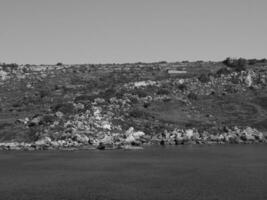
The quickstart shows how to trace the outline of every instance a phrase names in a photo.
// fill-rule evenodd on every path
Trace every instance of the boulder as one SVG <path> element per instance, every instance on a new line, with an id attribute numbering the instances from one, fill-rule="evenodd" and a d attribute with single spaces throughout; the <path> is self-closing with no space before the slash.
<path id="1" fill-rule="evenodd" d="M 130 135 L 134 132 L 134 128 L 132 127 L 130 127 L 125 133 L 126 137 Z"/>
<path id="2" fill-rule="evenodd" d="M 250 127 L 247 127 L 247 128 L 243 130 L 241 137 L 242 140 L 247 141 L 254 141 L 255 139 L 254 134 L 255 136 L 255 130 Z"/>
<path id="3" fill-rule="evenodd" d="M 51 141 L 51 143 L 50 143 L 53 148 L 57 148 L 60 147 L 60 143 L 57 141 Z"/>
<path id="4" fill-rule="evenodd" d="M 233 144 L 237 144 L 242 143 L 242 140 L 238 137 L 235 135 L 233 135 L 229 137 L 229 142 Z"/>
<path id="5" fill-rule="evenodd" d="M 209 139 L 212 141 L 216 142 L 220 140 L 218 135 L 210 135 Z"/>
<path id="6" fill-rule="evenodd" d="M 149 143 L 151 140 L 151 136 L 147 135 L 143 135 L 145 136 L 140 137 L 140 141 L 143 143 Z"/>
<path id="7" fill-rule="evenodd" d="M 61 119 L 64 115 L 62 112 L 58 111 L 55 113 L 56 116 Z"/>
<path id="8" fill-rule="evenodd" d="M 20 150 L 19 145 L 17 142 L 9 142 L 7 143 L 1 143 L 0 146 L 2 146 L 2 149 L 5 150 Z"/>
<path id="9" fill-rule="evenodd" d="M 159 135 L 155 135 L 151 137 L 151 142 L 154 144 L 159 144 L 161 140 L 158 136 Z"/>
<path id="10" fill-rule="evenodd" d="M 132 135 L 134 138 L 138 139 L 143 136 L 145 135 L 145 133 L 141 131 L 136 131 L 138 132 L 133 132 Z"/>
<path id="11" fill-rule="evenodd" d="M 65 145 L 66 141 L 64 140 L 58 140 L 57 142 L 60 147 L 61 145 L 61 147 Z"/>
<path id="12" fill-rule="evenodd" d="M 224 134 L 220 134 L 218 137 L 218 139 L 222 141 L 223 139 L 224 141 L 225 135 Z"/>
<path id="13" fill-rule="evenodd" d="M 175 141 L 175 144 L 178 145 L 183 144 L 184 139 L 180 136 L 177 136 L 174 141 Z"/>
<path id="14" fill-rule="evenodd" d="M 194 135 L 194 133 L 193 129 L 187 129 L 184 134 L 185 139 L 189 139 L 190 140 Z"/>
<path id="15" fill-rule="evenodd" d="M 197 132 L 194 132 L 194 134 L 191 139 L 195 141 L 201 140 L 199 132 L 195 131 Z"/>
<path id="16" fill-rule="evenodd" d="M 85 108 L 84 104 L 80 103 L 75 104 L 74 102 L 74 108 L 79 111 L 79 110 L 83 110 Z"/>
<path id="17" fill-rule="evenodd" d="M 262 132 L 258 132 L 255 136 L 256 139 L 260 141 L 263 141 L 264 140 L 264 136 Z"/>
<path id="18" fill-rule="evenodd" d="M 109 122 L 105 121 L 103 121 L 102 124 L 102 128 L 104 129 L 111 130 L 111 124 Z"/>
<path id="19" fill-rule="evenodd" d="M 74 141 L 76 141 L 83 144 L 88 144 L 89 138 L 85 135 L 79 134 L 75 134 L 74 139 Z"/>
<path id="20" fill-rule="evenodd" d="M 83 122 L 81 121 L 76 121 L 76 126 L 78 130 L 84 130 L 85 128 L 85 126 Z"/>
<path id="21" fill-rule="evenodd" d="M 230 140 L 230 136 L 227 134 L 226 134 L 222 137 L 224 137 L 223 140 L 224 142 L 228 143 Z"/>
<path id="22" fill-rule="evenodd" d="M 42 138 L 36 141 L 35 144 L 36 145 L 40 146 L 43 145 L 50 145 L 51 143 L 51 138 L 49 137 L 45 137 L 43 138 Z"/>
<path id="23" fill-rule="evenodd" d="M 242 140 L 247 141 L 254 141 L 255 139 L 256 138 L 252 135 L 248 134 L 243 134 L 241 137 Z"/>
<path id="24" fill-rule="evenodd" d="M 139 141 L 136 140 L 138 140 L 142 137 L 145 136 L 145 133 L 141 131 L 137 131 L 135 132 L 133 127 L 129 128 L 125 133 L 126 138 L 125 141 L 127 143 L 134 143 L 138 144 L 137 143 L 139 144 Z"/>
<path id="25" fill-rule="evenodd" d="M 251 87 L 253 83 L 253 80 L 251 72 L 249 72 L 245 78 L 245 80 L 244 81 L 247 87 Z"/>
<path id="26" fill-rule="evenodd" d="M 30 123 L 29 121 L 28 126 L 36 126 L 40 124 L 41 124 L 42 118 L 41 116 L 36 116 L 31 119 L 33 120 L 30 120 Z"/>
<path id="27" fill-rule="evenodd" d="M 130 143 L 135 142 L 136 139 L 133 135 L 129 135 L 125 140 L 126 143 Z"/>
<path id="28" fill-rule="evenodd" d="M 100 140 L 100 143 L 107 145 L 108 144 L 113 144 L 114 142 L 113 141 L 113 137 L 109 135 L 105 135 L 105 137 L 104 138 Z"/>

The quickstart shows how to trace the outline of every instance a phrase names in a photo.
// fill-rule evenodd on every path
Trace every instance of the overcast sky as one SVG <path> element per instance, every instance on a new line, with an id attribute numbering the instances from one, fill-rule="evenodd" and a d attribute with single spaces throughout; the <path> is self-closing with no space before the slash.
<path id="1" fill-rule="evenodd" d="M 267 0 L 261 0 L 128 0 L 0 0 L 0 62 L 15 62 L 21 64 L 46 64 L 60 62 L 72 64 L 77 63 L 111 63 L 136 62 L 140 61 L 147 62 L 157 61 L 208 60 L 221 60 L 229 56 L 235 57 L 258 58 L 267 57 Z"/>

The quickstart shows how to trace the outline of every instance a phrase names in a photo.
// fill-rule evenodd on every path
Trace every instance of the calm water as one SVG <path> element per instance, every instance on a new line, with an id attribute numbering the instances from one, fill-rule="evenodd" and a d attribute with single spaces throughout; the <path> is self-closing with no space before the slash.
<path id="1" fill-rule="evenodd" d="M 267 145 L 233 145 L 199 146 L 162 147 L 150 148 L 140 151 L 88 151 L 66 152 L 0 152 L 0 200 L 18 199 L 20 200 L 41 199 L 47 200 L 52 199 L 60 200 L 89 199 L 167 199 L 179 199 L 184 200 L 188 199 L 215 200 L 221 199 L 226 200 L 267 199 Z"/>

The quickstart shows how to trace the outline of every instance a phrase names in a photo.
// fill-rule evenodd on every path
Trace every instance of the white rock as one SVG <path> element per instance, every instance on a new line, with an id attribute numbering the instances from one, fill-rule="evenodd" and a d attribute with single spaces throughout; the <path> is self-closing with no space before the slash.
<path id="1" fill-rule="evenodd" d="M 125 140 L 125 142 L 130 143 L 135 141 L 136 139 L 133 135 L 129 135 Z"/>
<path id="2" fill-rule="evenodd" d="M 74 104 L 75 109 L 80 110 L 84 109 L 86 107 L 81 103 L 76 103 L 78 104 Z"/>
<path id="3" fill-rule="evenodd" d="M 155 85 L 157 83 L 154 81 L 149 80 L 147 81 L 143 81 L 135 82 L 133 83 L 135 87 L 143 87 L 151 85 Z"/>
<path id="4" fill-rule="evenodd" d="M 134 133 L 134 128 L 132 127 L 130 127 L 125 133 L 126 136 L 132 135 L 133 131 Z"/>
<path id="5" fill-rule="evenodd" d="M 34 87 L 30 84 L 32 83 L 27 83 L 26 87 L 29 89 L 33 88 Z"/>
<path id="6" fill-rule="evenodd" d="M 104 144 L 112 144 L 113 142 L 113 137 L 108 135 L 104 135 L 106 136 L 99 142 L 102 142 Z"/>
<path id="7" fill-rule="evenodd" d="M 58 111 L 55 113 L 58 118 L 62 118 L 64 115 L 62 112 Z"/>
<path id="8" fill-rule="evenodd" d="M 45 138 L 40 139 L 34 143 L 37 145 L 46 145 L 51 143 L 51 138 L 47 137 L 43 137 Z"/>
<path id="9" fill-rule="evenodd" d="M 76 141 L 81 143 L 86 144 L 88 143 L 89 139 L 86 135 L 75 134 L 76 140 Z"/>
<path id="10" fill-rule="evenodd" d="M 137 139 L 145 135 L 145 133 L 141 131 L 136 131 L 138 132 L 134 132 L 133 131 L 132 136 Z"/>
<path id="11" fill-rule="evenodd" d="M 189 139 L 191 139 L 193 137 L 194 133 L 193 129 L 187 129 L 185 132 L 185 136 Z"/>
<path id="12" fill-rule="evenodd" d="M 246 87 L 251 87 L 253 82 L 250 72 L 245 78 L 245 84 L 248 86 Z"/>
<path id="13" fill-rule="evenodd" d="M 59 147 L 60 145 L 61 144 L 57 141 L 51 141 L 51 145 L 54 147 Z"/>
<path id="14" fill-rule="evenodd" d="M 84 130 L 85 128 L 84 123 L 80 121 L 78 121 L 77 124 L 77 128 L 80 130 Z"/>
<path id="15" fill-rule="evenodd" d="M 102 128 L 105 129 L 111 130 L 111 124 L 109 122 L 105 121 L 103 121 L 102 124 Z"/>
<path id="16" fill-rule="evenodd" d="M 4 71 L 0 71 L 0 79 L 3 81 L 7 79 L 8 77 L 8 73 Z"/>
<path id="17" fill-rule="evenodd" d="M 186 81 L 184 79 L 180 79 L 178 80 L 179 84 L 182 84 Z"/>

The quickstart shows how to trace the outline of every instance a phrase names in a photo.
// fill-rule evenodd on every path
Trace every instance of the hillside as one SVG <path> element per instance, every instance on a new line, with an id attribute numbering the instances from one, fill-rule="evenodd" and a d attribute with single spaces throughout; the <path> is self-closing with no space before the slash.
<path id="1" fill-rule="evenodd" d="M 241 143 L 266 142 L 267 120 L 267 60 L 228 60 L 224 62 L 181 62 L 171 63 L 163 62 L 151 63 L 80 65 L 66 65 L 59 63 L 55 65 L 30 65 L 0 64 L 0 149 L 23 149 L 27 150 L 48 149 L 96 148 L 100 149 L 115 148 L 132 148 L 150 144 L 166 144 L 175 145 L 184 144 Z"/>

